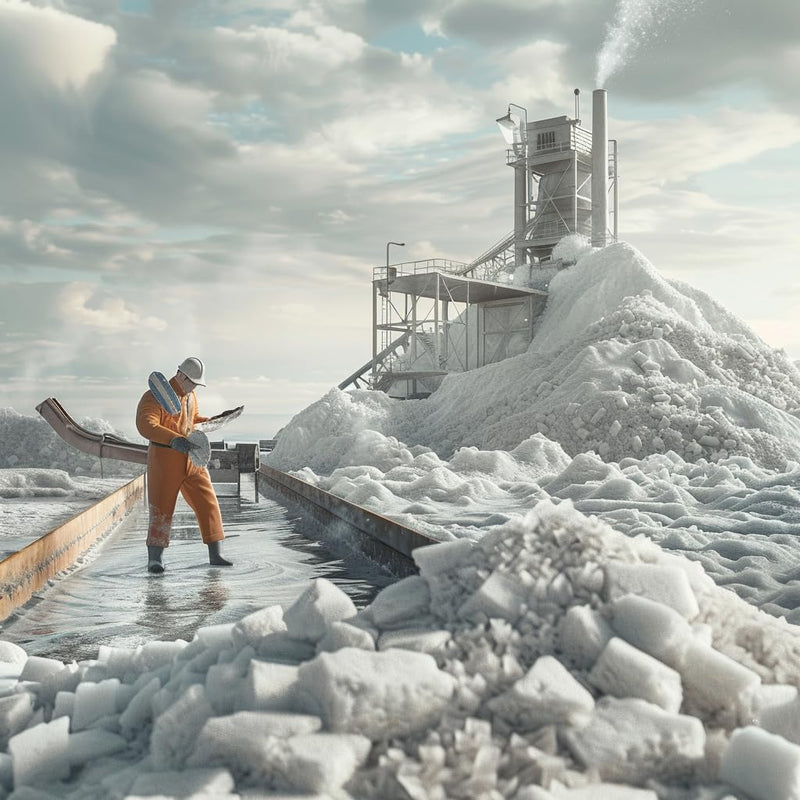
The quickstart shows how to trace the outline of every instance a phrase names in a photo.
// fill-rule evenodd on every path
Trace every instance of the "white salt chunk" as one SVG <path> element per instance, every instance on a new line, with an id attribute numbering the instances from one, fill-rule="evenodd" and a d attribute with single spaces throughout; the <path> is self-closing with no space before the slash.
<path id="1" fill-rule="evenodd" d="M 345 619 L 356 614 L 356 608 L 349 596 L 327 579 L 319 578 L 314 581 L 285 612 L 284 617 L 288 633 L 294 638 L 315 643 L 325 634 L 327 626 L 331 622 Z"/>
<path id="2" fill-rule="evenodd" d="M 133 661 L 135 668 L 142 672 L 155 670 L 164 665 L 172 662 L 189 644 L 184 640 L 179 639 L 174 641 L 159 641 L 149 642 L 137 648 Z"/>
<path id="3" fill-rule="evenodd" d="M 451 541 L 434 544 L 416 548 L 412 552 L 412 557 L 420 572 L 423 577 L 432 577 L 441 572 L 450 572 L 460 564 L 471 552 L 474 546 L 470 540 L 464 538 Z"/>
<path id="4" fill-rule="evenodd" d="M 98 729 L 69 734 L 67 756 L 71 766 L 84 764 L 99 758 L 124 750 L 128 744 L 125 738 L 106 730 Z"/>
<path id="5" fill-rule="evenodd" d="M 376 646 L 374 637 L 366 629 L 341 621 L 336 621 L 329 625 L 327 631 L 317 644 L 317 652 L 334 651 L 346 647 L 353 647 L 366 650 L 374 650 Z"/>
<path id="6" fill-rule="evenodd" d="M 602 780 L 626 783 L 641 783 L 650 778 L 671 779 L 691 775 L 696 761 L 704 757 L 705 733 L 702 722 L 696 717 L 669 713 L 657 706 L 640 699 L 606 697 L 597 702 L 590 723 L 585 728 L 565 730 L 564 738 L 573 755 L 584 767 L 597 769 Z"/>
<path id="7" fill-rule="evenodd" d="M 23 667 L 28 658 L 26 651 L 17 644 L 0 639 L 0 663 L 9 664 Z"/>
<path id="8" fill-rule="evenodd" d="M 414 628 L 388 631 L 382 634 L 378 641 L 378 650 L 386 650 L 394 647 L 426 653 L 435 653 L 442 650 L 452 637 L 450 631 L 440 630 L 423 630 Z"/>
<path id="9" fill-rule="evenodd" d="M 578 726 L 586 724 L 594 707 L 594 699 L 587 689 L 580 684 L 556 658 L 546 655 L 539 658 L 527 673 L 507 691 L 490 701 L 489 707 L 504 718 L 513 723 L 517 729 L 530 730 L 550 724 L 566 724 Z"/>
<path id="10" fill-rule="evenodd" d="M 669 712 L 676 713 L 681 707 L 683 695 L 680 675 L 676 671 L 620 638 L 614 637 L 607 644 L 588 676 L 588 680 L 604 693 L 619 697 L 636 697 L 654 704 Z"/>
<path id="11" fill-rule="evenodd" d="M 690 620 L 698 615 L 699 607 L 687 575 L 685 571 L 675 566 L 669 565 L 612 561 L 605 566 L 606 579 L 604 589 L 607 600 L 615 601 L 627 594 L 639 595 L 671 607 Z"/>
<path id="12" fill-rule="evenodd" d="M 193 747 L 196 737 L 208 718 L 213 715 L 213 710 L 207 699 L 202 685 L 193 685 L 187 689 L 181 698 L 155 720 L 150 739 L 150 755 L 154 766 L 158 769 L 173 769 L 182 767 L 185 759 Z"/>
<path id="13" fill-rule="evenodd" d="M 116 702 L 120 681 L 114 677 L 97 683 L 83 682 L 76 687 L 71 726 L 72 731 L 78 731 L 87 727 L 102 717 L 114 714 L 116 710 Z"/>
<path id="14" fill-rule="evenodd" d="M 219 651 L 231 646 L 233 643 L 233 630 L 236 623 L 225 623 L 215 625 L 200 627 L 195 634 L 195 638 L 206 648 Z"/>
<path id="15" fill-rule="evenodd" d="M 353 734 L 316 733 L 292 737 L 283 744 L 279 768 L 280 776 L 289 786 L 303 791 L 320 792 L 329 792 L 338 790 L 349 781 L 356 769 L 365 762 L 371 748 L 371 742 L 364 736 Z"/>
<path id="16" fill-rule="evenodd" d="M 71 692 L 60 691 L 56 695 L 52 715 L 52 719 L 62 716 L 66 716 L 71 717 L 74 709 L 75 693 Z"/>
<path id="17" fill-rule="evenodd" d="M 322 717 L 327 728 L 336 731 L 362 733 L 373 740 L 392 735 L 403 735 L 423 730 L 438 720 L 447 706 L 455 687 L 454 678 L 438 669 L 433 657 L 427 654 L 397 649 L 380 652 L 370 652 L 349 648 L 345 648 L 334 653 L 323 653 L 299 667 L 297 692 L 307 710 Z"/>
<path id="18" fill-rule="evenodd" d="M 296 703 L 295 694 L 295 687 L 298 677 L 298 666 L 253 660 L 250 664 L 248 674 L 239 684 L 234 706 L 238 710 L 265 711 L 292 711 Z"/>
<path id="19" fill-rule="evenodd" d="M 800 747 L 787 741 L 781 737 L 751 726 L 734 730 L 719 769 L 719 778 L 755 800 L 797 800 L 800 796 Z"/>
<path id="20" fill-rule="evenodd" d="M 753 705 L 754 723 L 772 733 L 782 736 L 789 741 L 800 745 L 800 695 L 796 687 L 784 685 L 762 685 L 756 692 Z"/>
<path id="21" fill-rule="evenodd" d="M 311 640 L 296 638 L 287 631 L 279 631 L 265 636 L 258 641 L 257 652 L 260 657 L 267 660 L 281 661 L 296 664 L 307 660 L 315 656 L 317 639 Z"/>
<path id="22" fill-rule="evenodd" d="M 321 719 L 310 715 L 246 711 L 227 716 L 215 717 L 207 720 L 197 738 L 193 751 L 187 760 L 189 766 L 224 765 L 238 778 L 249 776 L 267 776 L 271 770 L 270 752 L 275 746 L 275 739 L 285 739 L 293 736 L 318 732 L 321 727 Z"/>
<path id="23" fill-rule="evenodd" d="M 205 685 L 206 697 L 214 710 L 215 714 L 228 714 L 234 710 L 235 699 L 242 679 L 242 670 L 239 664 L 235 663 L 212 664 L 206 675 Z"/>
<path id="24" fill-rule="evenodd" d="M 34 696 L 27 692 L 23 692 L 0 698 L 0 748 L 4 749 L 9 739 L 27 727 L 34 715 Z"/>
<path id="25" fill-rule="evenodd" d="M 686 619 L 671 607 L 642 596 L 627 594 L 613 603 L 612 627 L 617 634 L 632 645 L 671 666 L 678 664 L 692 636 L 692 629 Z"/>
<path id="26" fill-rule="evenodd" d="M 758 674 L 715 649 L 693 639 L 685 650 L 680 668 L 686 699 L 703 710 L 716 711 L 731 709 L 741 717 L 750 713 L 755 694 L 762 682 Z"/>
<path id="27" fill-rule="evenodd" d="M 390 629 L 400 627 L 409 627 L 409 622 L 429 614 L 430 598 L 430 592 L 426 578 L 414 574 L 384 588 L 375 598 L 370 606 L 373 620 L 380 629 Z"/>
<path id="28" fill-rule="evenodd" d="M 573 606 L 565 614 L 560 625 L 560 649 L 566 655 L 579 667 L 587 668 L 592 666 L 613 635 L 612 629 L 606 620 L 596 611 L 589 606 Z"/>
<path id="29" fill-rule="evenodd" d="M 120 716 L 119 720 L 122 731 L 135 731 L 152 716 L 152 699 L 161 687 L 158 677 L 154 677 L 144 685 L 130 701 Z"/>
<path id="30" fill-rule="evenodd" d="M 526 593 L 524 587 L 518 582 L 495 570 L 484 582 L 462 605 L 458 611 L 459 618 L 472 619 L 483 614 L 489 618 L 501 618 L 514 622 L 522 612 L 526 599 Z"/>
<path id="31" fill-rule="evenodd" d="M 44 682 L 66 669 L 64 663 L 58 660 L 36 656 L 29 656 L 26 661 L 19 678 L 22 681 Z"/>
<path id="32" fill-rule="evenodd" d="M 551 785 L 552 796 L 557 800 L 658 800 L 658 796 L 655 791 L 620 784 L 604 783 L 595 783 L 585 786 L 568 788 L 557 782 Z"/>
<path id="33" fill-rule="evenodd" d="M 70 768 L 68 757 L 69 720 L 66 716 L 47 723 L 40 723 L 12 737 L 9 741 L 8 749 L 12 757 L 13 780 L 15 788 L 27 785 L 36 786 L 63 779 L 68 776 Z"/>
<path id="34" fill-rule="evenodd" d="M 135 780 L 130 790 L 130 795 L 137 797 L 170 798 L 214 798 L 223 797 L 233 792 L 235 783 L 232 776 L 227 770 L 220 768 L 209 768 L 207 769 L 192 769 L 179 772 L 168 771 L 140 774 Z"/>
<path id="35" fill-rule="evenodd" d="M 241 647 L 247 644 L 255 645 L 260 639 L 268 634 L 286 630 L 286 625 L 283 619 L 283 611 L 280 605 L 272 605 L 254 612 L 242 618 L 235 623 L 232 632 L 232 639 L 235 647 Z"/>

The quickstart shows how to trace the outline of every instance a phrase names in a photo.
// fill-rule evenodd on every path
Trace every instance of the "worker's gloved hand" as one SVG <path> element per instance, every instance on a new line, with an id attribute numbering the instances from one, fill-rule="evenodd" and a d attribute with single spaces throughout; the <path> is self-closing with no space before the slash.
<path id="1" fill-rule="evenodd" d="M 184 453 L 188 453 L 192 450 L 197 448 L 197 444 L 190 442 L 186 437 L 174 437 L 170 443 L 170 447 L 175 450 Z"/>
<path id="2" fill-rule="evenodd" d="M 236 413 L 241 411 L 244 407 L 243 405 L 232 409 L 226 410 L 217 415 L 217 417 L 225 417 Z"/>

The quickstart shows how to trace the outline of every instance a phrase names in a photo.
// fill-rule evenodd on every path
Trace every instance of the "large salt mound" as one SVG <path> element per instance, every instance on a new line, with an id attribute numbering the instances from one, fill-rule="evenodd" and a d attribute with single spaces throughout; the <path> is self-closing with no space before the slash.
<path id="1" fill-rule="evenodd" d="M 341 459 L 358 431 L 372 429 L 411 445 L 424 445 L 445 458 L 464 445 L 508 451 L 538 431 L 557 443 L 570 455 L 593 450 L 605 461 L 672 451 L 688 461 L 744 455 L 760 466 L 783 468 L 788 460 L 800 460 L 800 373 L 786 355 L 767 346 L 742 323 L 697 289 L 663 279 L 642 255 L 624 243 L 590 253 L 551 280 L 549 302 L 527 353 L 466 373 L 449 375 L 430 398 L 420 401 L 393 401 L 362 390 L 344 394 L 334 390 L 295 417 L 281 435 L 270 462 L 286 470 L 305 466 L 323 474 L 342 464 Z"/>
<path id="2" fill-rule="evenodd" d="M 140 466 L 108 459 L 104 459 L 101 467 L 100 459 L 75 449 L 62 440 L 53 430 L 45 420 L 38 416 L 24 415 L 11 408 L 0 408 L 0 468 L 41 468 L 62 470 L 72 475 L 87 475 L 130 476 L 139 474 L 142 470 Z M 98 418 L 84 418 L 77 421 L 80 425 L 96 433 L 106 433 L 125 438 L 124 434 L 117 431 L 106 421 Z"/>
<path id="3" fill-rule="evenodd" d="M 41 800 L 151 796 L 232 798 L 290 796 L 399 800 L 444 798 L 702 800 L 749 797 L 755 800 L 796 800 L 800 795 L 800 730 L 796 723 L 800 629 L 767 616 L 713 585 L 699 566 L 665 553 L 644 538 L 632 539 L 563 505 L 543 503 L 524 518 L 514 519 L 474 544 L 462 540 L 415 550 L 420 573 L 384 589 L 367 609 L 357 612 L 342 591 L 320 578 L 283 614 L 279 606 L 258 611 L 237 622 L 198 629 L 192 642 L 153 642 L 134 649 L 103 647 L 95 660 L 66 665 L 54 659 L 28 657 L 16 644 L 0 643 L 0 795 Z M 275 635 L 285 643 L 279 660 L 269 656 Z"/>

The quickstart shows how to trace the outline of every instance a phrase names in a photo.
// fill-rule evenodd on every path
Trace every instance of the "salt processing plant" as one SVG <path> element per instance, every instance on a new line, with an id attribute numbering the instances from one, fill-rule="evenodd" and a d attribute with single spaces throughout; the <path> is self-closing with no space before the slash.
<path id="1" fill-rule="evenodd" d="M 514 189 L 514 230 L 472 263 L 390 263 L 391 243 L 373 277 L 372 359 L 266 442 L 214 447 L 211 464 L 230 519 L 232 572 L 196 566 L 197 533 L 185 517 L 164 579 L 147 575 L 141 563 L 142 533 L 118 524 L 128 507 L 143 516 L 144 481 L 135 476 L 92 518 L 65 523 L 34 543 L 5 559 L 4 585 L 35 596 L 3 624 L 1 712 L 6 731 L 0 779 L 9 797 L 28 786 L 48 797 L 282 797 L 421 798 L 775 800 L 800 797 L 800 638 L 798 634 L 800 379 L 796 367 L 701 291 L 662 277 L 643 255 L 618 239 L 616 142 L 608 142 L 604 90 L 593 92 L 592 132 L 568 116 L 528 123 L 526 110 L 513 104 L 497 124 L 505 131 Z M 265 551 L 265 510 L 286 536 L 292 514 L 324 541 L 363 554 L 348 576 L 335 564 L 291 598 L 264 594 L 305 560 Z M 97 652 L 69 661 L 70 641 L 50 628 L 56 620 L 85 615 L 98 584 L 129 601 L 134 619 L 166 619 L 152 634 L 121 616 L 100 625 Z M 146 446 L 81 425 L 52 397 L 38 411 L 72 447 L 134 465 L 143 463 Z M 23 505 L 54 476 L 22 459 L 44 421 L 6 414 L 4 441 L 22 431 L 4 496 Z M 82 558 L 67 539 L 106 538 L 79 568 L 43 589 L 65 566 L 55 557 Z M 58 490 L 77 495 L 78 479 L 61 476 Z M 37 640 L 55 649 L 34 656 Z"/>

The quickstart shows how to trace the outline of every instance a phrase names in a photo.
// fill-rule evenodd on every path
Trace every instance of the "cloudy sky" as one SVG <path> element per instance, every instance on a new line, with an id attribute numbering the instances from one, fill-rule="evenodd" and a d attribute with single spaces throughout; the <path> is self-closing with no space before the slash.
<path id="1" fill-rule="evenodd" d="M 150 370 L 171 373 L 185 355 L 198 354 L 206 360 L 210 384 L 199 396 L 201 409 L 211 412 L 246 402 L 238 432 L 265 437 L 371 357 L 371 269 L 384 261 L 387 240 L 406 241 L 392 261 L 440 257 L 469 261 L 512 230 L 513 177 L 495 121 L 511 102 L 527 107 L 529 120 L 574 113 L 574 87 L 583 91 L 582 119 L 591 128 L 591 91 L 601 81 L 609 91 L 609 134 L 620 147 L 620 236 L 641 250 L 667 276 L 685 280 L 712 294 L 770 343 L 800 360 L 800 200 L 800 3 L 790 0 L 264 0 L 0 0 L 0 404 L 28 414 L 44 396 L 57 396 L 75 416 L 102 416 L 127 431 Z"/>

